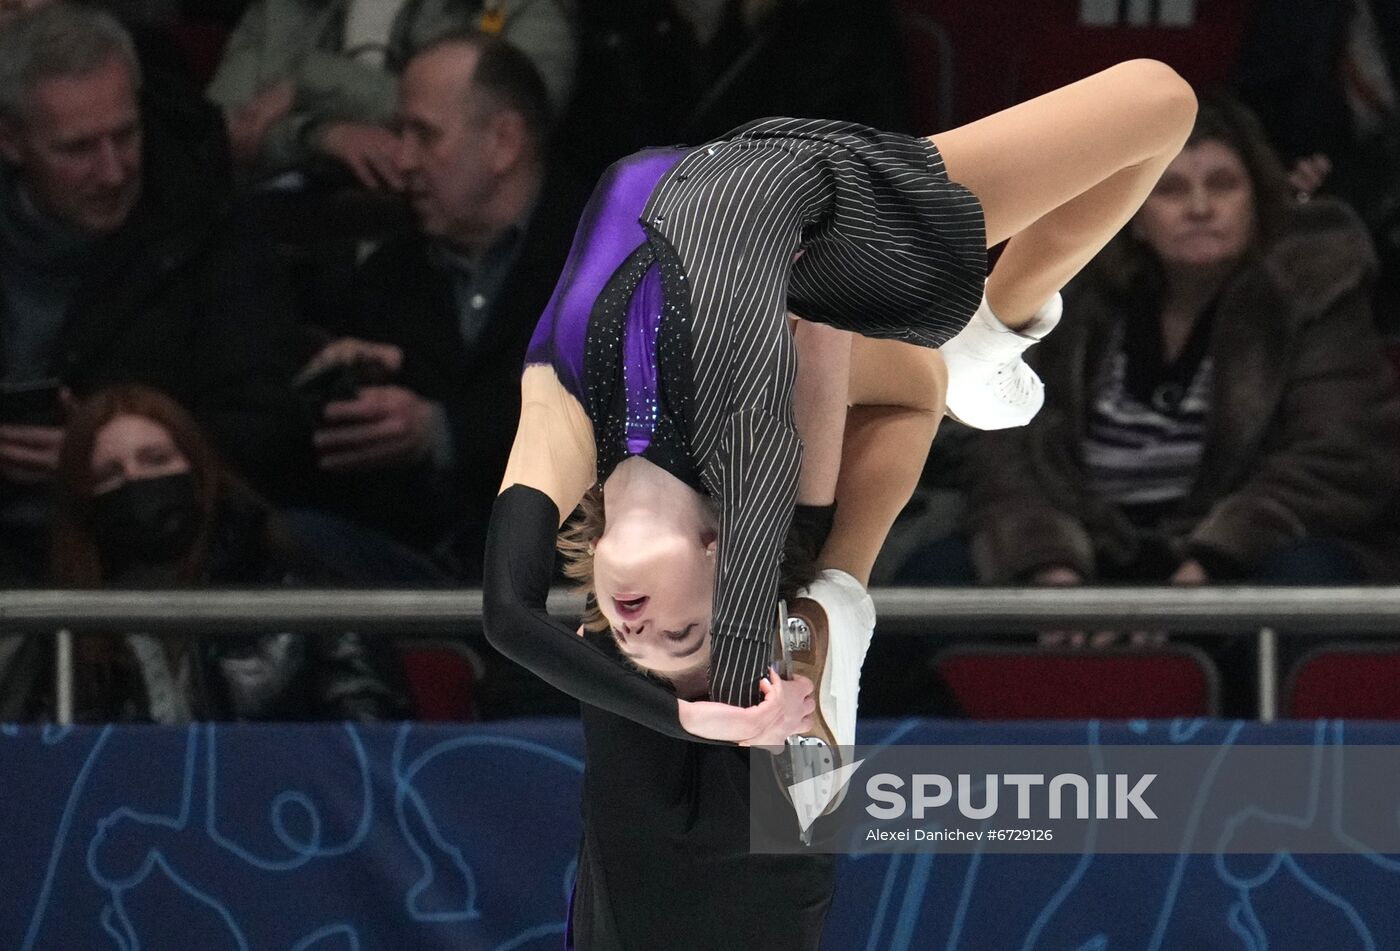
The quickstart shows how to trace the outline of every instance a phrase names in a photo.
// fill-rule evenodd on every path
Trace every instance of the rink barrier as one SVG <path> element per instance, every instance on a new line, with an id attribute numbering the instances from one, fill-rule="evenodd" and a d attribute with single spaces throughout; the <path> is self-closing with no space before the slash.
<path id="1" fill-rule="evenodd" d="M 1259 650 L 1259 720 L 1271 723 L 1278 711 L 1277 637 L 1289 634 L 1372 634 L 1400 632 L 1400 587 L 1081 587 L 1057 588 L 879 588 L 871 590 L 883 634 L 1020 634 L 1040 628 L 1061 629 L 1066 627 L 1141 628 L 1224 635 L 1255 631 Z M 478 589 L 386 590 L 269 590 L 87 591 L 23 590 L 0 592 L 0 633 L 55 633 L 58 712 L 71 714 L 72 630 L 165 631 L 218 635 L 293 628 L 307 632 L 365 626 L 366 632 L 389 634 L 435 632 L 462 627 L 464 637 L 480 628 L 483 595 Z M 550 611 L 561 616 L 578 615 L 583 604 L 581 597 L 561 589 L 551 593 Z"/>

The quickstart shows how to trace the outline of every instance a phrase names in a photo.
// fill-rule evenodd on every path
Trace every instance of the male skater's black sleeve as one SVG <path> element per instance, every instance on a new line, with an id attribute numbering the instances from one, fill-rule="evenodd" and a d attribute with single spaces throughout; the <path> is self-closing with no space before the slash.
<path id="1" fill-rule="evenodd" d="M 515 484 L 496 498 L 488 531 L 484 577 L 484 621 L 487 640 L 504 655 L 526 667 L 547 682 L 579 700 L 679 739 L 708 742 L 685 731 L 679 723 L 677 698 L 664 687 L 637 671 L 627 669 L 547 614 L 546 602 L 552 578 L 559 512 L 550 497 L 533 488 Z"/>

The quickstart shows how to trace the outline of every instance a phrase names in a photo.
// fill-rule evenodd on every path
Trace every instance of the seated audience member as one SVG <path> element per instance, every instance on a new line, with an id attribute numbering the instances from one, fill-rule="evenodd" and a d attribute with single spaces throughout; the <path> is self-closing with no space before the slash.
<path id="1" fill-rule="evenodd" d="M 901 582 L 956 582 L 970 575 L 992 584 L 1169 583 L 1343 584 L 1400 579 L 1400 399 L 1372 319 L 1370 293 L 1376 260 L 1365 229 L 1349 207 L 1325 198 L 1299 204 L 1255 117 L 1232 99 L 1203 97 L 1193 135 L 1129 225 L 1065 292 L 1062 325 L 1030 354 L 1045 383 L 1046 406 L 1025 428 L 970 436 L 962 480 L 968 491 L 964 534 L 931 542 L 904 563 Z M 1222 666 L 1225 713 L 1252 715 L 1252 639 L 1205 637 L 1198 641 Z M 1161 642 L 1161 631 L 1044 633 L 1042 642 L 1069 646 L 1149 645 Z M 1302 646 L 1296 636 L 1282 640 L 1286 659 Z"/>
<path id="2" fill-rule="evenodd" d="M 169 392 L 194 412 L 228 461 L 263 490 L 287 480 L 297 459 L 309 466 L 307 430 L 289 384 L 296 326 L 261 242 L 233 217 L 226 194 L 199 160 L 200 149 L 171 135 L 149 137 L 138 99 L 141 77 L 129 37 L 109 15 L 55 1 L 0 26 L 0 530 L 12 580 L 32 580 L 43 549 L 43 489 L 57 467 L 65 401 L 114 383 L 141 382 Z"/>
<path id="3" fill-rule="evenodd" d="M 321 569 L 292 545 L 269 506 L 219 463 L 194 420 L 173 400 L 148 388 L 128 386 L 102 390 L 76 410 L 70 421 L 57 478 L 50 580 L 58 586 L 82 588 L 161 588 L 279 586 L 325 582 Z M 243 720 L 376 719 L 401 715 L 404 707 L 383 647 L 376 653 L 353 632 L 313 636 L 284 633 L 223 637 L 112 631 L 80 634 L 76 659 L 76 711 L 79 719 L 181 723 L 193 720 Z M 0 673 L 0 717 L 30 719 L 52 716 L 51 640 L 37 637 L 20 649 Z"/>
<path id="4" fill-rule="evenodd" d="M 481 33 L 462 33 L 441 39 L 410 60 L 402 77 L 398 118 L 401 139 L 396 161 L 419 224 L 418 232 L 383 245 L 359 268 L 342 308 L 328 308 L 328 330 L 339 336 L 314 357 L 301 376 L 312 381 L 348 374 L 347 390 L 328 401 L 314 441 L 324 479 L 322 503 L 424 551 L 438 547 L 452 528 L 451 571 L 458 576 L 477 577 L 487 518 L 502 475 L 518 415 L 518 373 L 530 337 L 567 254 L 583 195 L 549 174 L 545 151 L 550 116 L 542 84 L 527 59 L 505 41 Z"/>
<path id="5" fill-rule="evenodd" d="M 1129 226 L 1066 296 L 1064 326 L 1036 350 L 1047 393 L 1047 407 L 1023 430 L 977 437 L 970 450 L 972 555 L 983 580 L 1071 583 L 1092 579 L 1198 583 L 1231 580 L 1354 581 L 1394 577 L 1399 556 L 1395 519 L 1400 463 L 1400 400 L 1372 323 L 1367 295 L 1375 264 L 1366 234 L 1349 208 L 1327 200 L 1294 205 L 1278 163 L 1249 112 L 1225 99 L 1203 105 L 1192 137 Z"/>
<path id="6" fill-rule="evenodd" d="M 220 66 L 208 88 L 209 97 L 224 108 L 235 161 L 256 178 L 302 166 L 318 158 L 328 158 L 347 168 L 366 189 L 399 191 L 403 184 L 394 157 L 398 145 L 389 127 L 397 104 L 397 75 L 411 55 L 428 42 L 447 31 L 472 27 L 504 37 L 527 54 L 544 79 L 552 109 L 561 110 L 570 98 L 577 52 L 574 25 L 565 0 L 254 0 L 231 35 Z"/>
<path id="7" fill-rule="evenodd" d="M 190 163 L 197 162 L 207 183 L 231 190 L 234 181 L 222 113 L 204 97 L 183 51 L 174 39 L 174 11 L 159 5 L 136 5 L 117 0 L 71 0 L 78 5 L 107 12 L 126 29 L 132 40 L 139 70 L 139 103 L 143 120 L 143 135 L 147 151 L 176 149 L 188 153 Z M 53 0 L 0 0 L 0 25 L 17 14 L 46 5 Z"/>

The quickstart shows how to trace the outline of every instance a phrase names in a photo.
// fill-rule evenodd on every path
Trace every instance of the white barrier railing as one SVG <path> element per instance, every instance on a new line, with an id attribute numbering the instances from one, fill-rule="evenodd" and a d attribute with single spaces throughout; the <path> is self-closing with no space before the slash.
<path id="1" fill-rule="evenodd" d="M 1193 588 L 1137 587 L 1004 588 L 876 588 L 872 592 L 881 621 L 900 630 L 996 632 L 1010 626 L 1020 630 L 1068 625 L 1161 626 L 1180 631 L 1237 631 L 1268 626 L 1314 633 L 1400 631 L 1400 587 L 1207 587 Z M 351 623 L 371 630 L 400 631 L 479 623 L 483 604 L 480 590 L 273 590 L 97 591 L 0 591 L 0 630 L 53 630 L 64 625 L 82 628 L 136 625 L 146 630 L 219 631 L 283 627 L 326 629 Z M 564 615 L 580 611 L 582 599 L 558 589 L 551 596 L 550 609 Z"/>
<path id="2" fill-rule="evenodd" d="M 1165 628 L 1172 631 L 1228 634 L 1252 631 L 1259 633 L 1259 719 L 1272 721 L 1277 709 L 1276 636 L 1289 634 L 1400 633 L 1400 587 L 1205 587 L 1195 588 L 1143 587 L 1000 588 L 889 588 L 872 590 L 882 631 L 906 634 L 1014 634 L 1042 628 Z M 368 632 L 435 631 L 439 634 L 480 625 L 483 598 L 479 590 L 277 590 L 91 591 L 0 591 L 0 633 L 55 633 L 58 710 L 71 710 L 71 631 L 104 630 L 216 634 L 291 628 L 308 631 L 352 627 Z M 576 615 L 584 604 L 580 597 L 558 589 L 551 594 L 550 610 L 563 616 Z"/>

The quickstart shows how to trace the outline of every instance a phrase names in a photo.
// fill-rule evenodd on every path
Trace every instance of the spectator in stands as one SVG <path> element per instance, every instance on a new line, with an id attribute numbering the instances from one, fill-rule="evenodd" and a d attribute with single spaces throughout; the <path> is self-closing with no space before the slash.
<path id="1" fill-rule="evenodd" d="M 384 244 L 359 268 L 342 307 L 327 315 L 336 338 L 317 354 L 301 375 L 306 379 L 351 364 L 374 381 L 325 406 L 323 426 L 313 438 L 326 475 L 324 502 L 425 551 L 441 544 L 450 528 L 453 574 L 477 577 L 487 520 L 511 444 L 518 415 L 518 375 L 529 339 L 566 256 L 585 193 L 550 173 L 545 147 L 550 119 L 543 85 L 526 56 L 500 38 L 471 32 L 448 35 L 409 61 L 400 86 L 398 168 L 419 223 L 418 233 Z"/>
<path id="2" fill-rule="evenodd" d="M 892 131 L 917 132 L 895 3 L 884 0 L 712 0 L 611 0 L 580 5 L 581 39 L 578 91 L 561 135 L 581 176 L 591 181 L 615 159 L 642 148 L 673 142 L 700 143 L 760 117 L 787 116 L 851 120 Z"/>
<path id="3" fill-rule="evenodd" d="M 206 100 L 201 89 L 195 82 L 191 67 L 174 36 L 174 11 L 155 5 L 126 3 L 121 0 L 72 0 L 83 6 L 110 14 L 130 35 L 139 68 L 138 96 L 143 123 L 143 136 L 146 152 L 172 150 L 187 153 L 189 162 L 198 164 L 209 187 L 232 188 L 232 171 L 221 111 Z M 0 0 L 0 24 L 20 13 L 46 5 L 52 0 Z"/>
<path id="4" fill-rule="evenodd" d="M 1371 185 L 1393 185 L 1398 174 L 1393 167 L 1400 105 L 1396 79 L 1400 72 L 1400 6 L 1376 0 L 1324 2 L 1317 0 L 1277 0 L 1258 5 L 1235 70 L 1236 91 L 1257 113 L 1286 163 L 1293 163 L 1291 181 L 1299 191 L 1312 192 L 1327 178 L 1348 197 L 1357 198 L 1350 190 L 1367 185 L 1364 179 L 1382 177 Z"/>
<path id="5" fill-rule="evenodd" d="M 267 505 L 218 462 L 196 423 L 174 400 L 148 388 L 129 386 L 102 390 L 80 407 L 70 420 L 56 484 L 51 580 L 61 586 L 83 588 L 182 588 L 211 586 L 281 586 L 324 581 L 324 571 L 294 547 Z M 287 633 L 224 637 L 130 633 L 96 634 L 79 638 L 77 690 L 79 719 L 180 723 L 196 720 L 378 719 L 402 714 L 402 702 L 383 663 L 355 633 L 309 636 Z M 34 638 L 0 674 L 3 717 L 30 719 L 51 714 L 45 663 L 52 652 L 46 638 Z"/>
<path id="6" fill-rule="evenodd" d="M 1275 0 L 1257 4 L 1253 21 L 1244 41 L 1233 81 L 1239 96 L 1259 115 L 1274 144 L 1290 168 L 1291 185 L 1301 194 L 1327 193 L 1352 203 L 1367 224 L 1377 245 L 1381 264 L 1377 319 L 1390 332 L 1400 331 L 1400 5 L 1388 0 Z"/>
<path id="7" fill-rule="evenodd" d="M 33 580 L 44 549 L 44 485 L 53 478 L 64 433 L 62 399 L 118 382 L 140 382 L 162 388 L 194 411 L 230 462 L 262 488 L 277 487 L 309 452 L 308 431 L 289 385 L 295 325 L 259 240 L 234 220 L 225 194 L 197 162 L 199 148 L 167 137 L 148 139 L 137 95 L 141 78 L 128 35 L 110 16 L 56 1 L 11 20 L 0 31 L 0 379 L 0 399 L 0 543 L 11 577 Z"/>
<path id="8" fill-rule="evenodd" d="M 246 12 L 232 35 L 207 95 L 225 109 L 233 152 L 239 165 L 259 176 L 301 166 L 318 157 L 327 157 L 348 168 L 365 188 L 399 190 L 403 183 L 395 159 L 397 140 L 389 128 L 397 102 L 397 75 L 414 52 L 443 32 L 472 26 L 504 37 L 528 54 L 544 80 L 553 110 L 562 110 L 572 92 L 577 42 L 567 0 L 257 0 Z"/>
<path id="9" fill-rule="evenodd" d="M 1194 134 L 1130 225 L 1066 293 L 1064 326 L 1034 354 L 1046 383 L 1047 405 L 1026 429 L 976 436 L 969 459 L 971 546 L 978 574 L 984 581 L 1074 584 L 1089 580 L 1167 581 L 1182 585 L 1250 579 L 1268 583 L 1328 583 L 1396 578 L 1400 560 L 1396 515 L 1400 476 L 1400 399 L 1373 326 L 1368 294 L 1376 263 L 1366 232 L 1351 209 L 1327 199 L 1296 205 L 1281 166 L 1252 115 L 1232 100 L 1203 101 Z"/>

